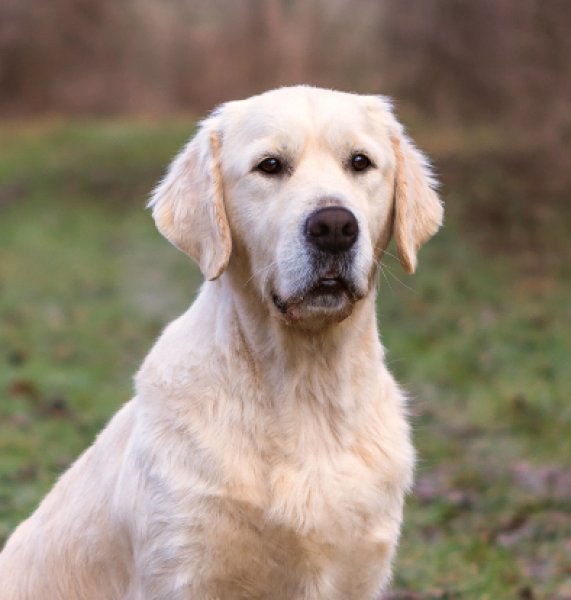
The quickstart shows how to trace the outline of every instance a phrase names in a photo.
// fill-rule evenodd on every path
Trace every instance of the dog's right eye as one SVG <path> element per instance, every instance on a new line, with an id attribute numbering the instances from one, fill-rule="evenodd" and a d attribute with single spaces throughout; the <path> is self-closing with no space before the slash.
<path id="1" fill-rule="evenodd" d="M 277 175 L 283 173 L 283 166 L 280 160 L 274 157 L 268 157 L 260 162 L 255 169 L 269 175 Z"/>

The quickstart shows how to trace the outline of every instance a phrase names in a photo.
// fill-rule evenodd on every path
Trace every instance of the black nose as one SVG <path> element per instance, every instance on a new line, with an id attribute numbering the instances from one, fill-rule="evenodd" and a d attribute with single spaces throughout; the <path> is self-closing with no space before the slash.
<path id="1" fill-rule="evenodd" d="M 345 251 L 351 248 L 357 239 L 358 235 L 358 224 L 354 215 L 348 210 L 344 208 L 335 206 L 333 207 L 326 207 L 313 212 L 308 218 L 306 222 L 306 234 L 308 239 L 314 246 L 323 251 L 330 253 L 337 253 Z"/>

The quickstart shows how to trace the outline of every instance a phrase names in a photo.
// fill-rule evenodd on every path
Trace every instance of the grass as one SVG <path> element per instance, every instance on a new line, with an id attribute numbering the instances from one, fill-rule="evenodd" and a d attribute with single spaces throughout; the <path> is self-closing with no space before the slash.
<path id="1" fill-rule="evenodd" d="M 560 233 L 544 236 L 543 250 L 495 248 L 469 229 L 470 188 L 447 192 L 448 226 L 421 252 L 419 274 L 405 277 L 395 260 L 387 256 L 385 274 L 379 281 L 379 321 L 391 368 L 410 391 L 416 444 L 419 454 L 416 490 L 409 500 L 394 582 L 393 598 L 571 598 L 571 403 L 567 400 L 571 382 L 571 272 L 568 248 Z M 193 128 L 190 122 L 91 122 L 0 125 L 0 389 L 0 543 L 35 506 L 65 467 L 84 449 L 131 392 L 131 377 L 161 328 L 190 303 L 200 280 L 197 270 L 158 235 L 144 206 L 149 190 Z M 445 156 L 447 139 L 442 137 L 433 148 Z M 454 137 L 454 153 L 462 144 Z"/>

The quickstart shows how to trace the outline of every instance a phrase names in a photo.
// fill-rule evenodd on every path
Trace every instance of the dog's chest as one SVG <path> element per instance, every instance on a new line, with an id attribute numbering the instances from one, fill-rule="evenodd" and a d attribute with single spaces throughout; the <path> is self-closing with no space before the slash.
<path id="1" fill-rule="evenodd" d="M 379 424 L 379 437 L 369 436 L 360 431 L 332 431 L 327 423 L 312 423 L 308 416 L 285 433 L 283 427 L 276 430 L 269 426 L 263 435 L 258 432 L 255 444 L 240 445 L 237 440 L 232 446 L 241 450 L 231 455 L 231 462 L 226 465 L 229 476 L 228 496 L 258 508 L 263 522 L 285 527 L 301 534 L 317 537 L 325 543 L 336 543 L 345 536 L 351 539 L 373 535 L 377 522 L 398 517 L 401 506 L 392 499 L 401 498 L 410 476 L 411 462 L 402 458 L 402 449 L 408 447 L 409 441 L 404 434 L 395 449 L 382 440 L 382 428 Z"/>
<path id="2" fill-rule="evenodd" d="M 369 599 L 398 538 L 404 491 L 410 482 L 413 454 L 399 396 L 390 394 L 390 382 L 386 386 L 360 385 L 370 393 L 354 395 L 355 400 L 348 409 L 317 402 L 317 392 L 298 395 L 287 408 L 286 401 L 268 406 L 253 383 L 249 383 L 246 394 L 237 396 L 229 386 L 214 399 L 205 394 L 200 403 L 186 403 L 175 421 L 186 425 L 178 430 L 176 450 L 176 474 L 169 468 L 167 512 L 158 516 L 160 523 L 171 522 L 166 532 L 163 525 L 159 537 L 167 541 L 183 532 L 192 571 L 203 570 L 207 585 L 222 586 L 213 597 L 236 598 L 300 597 L 338 599 Z M 352 396 L 347 391 L 337 389 L 339 401 Z M 229 589 L 245 589 L 244 596 L 233 596 Z M 155 429 L 158 420 L 154 418 L 149 426 Z M 156 494 L 165 495 L 163 486 Z M 287 386 L 300 392 L 291 382 Z M 171 518 L 178 510 L 179 518 Z"/>
<path id="3" fill-rule="evenodd" d="M 288 525 L 297 530 L 319 532 L 324 538 L 339 536 L 343 531 L 350 530 L 356 532 L 374 517 L 382 494 L 378 473 L 368 466 L 361 463 L 351 450 L 346 450 L 327 457 L 323 452 L 297 456 L 270 466 L 268 473 L 268 514 L 272 520 Z"/>
<path id="4" fill-rule="evenodd" d="M 280 398 L 280 413 L 260 411 L 250 420 L 243 413 L 235 420 L 227 420 L 223 433 L 218 428 L 218 435 L 209 432 L 200 445 L 210 448 L 220 471 L 225 497 L 255 508 L 260 527 L 268 523 L 320 539 L 325 543 L 338 543 L 341 538 L 353 540 L 377 535 L 377 524 L 399 521 L 404 491 L 410 482 L 413 456 L 406 423 L 397 398 L 384 398 L 382 402 L 368 402 L 361 398 L 348 409 L 309 402 L 313 396 L 307 392 L 287 405 L 287 399 Z M 201 436 L 211 428 L 205 422 Z"/>
<path id="5" fill-rule="evenodd" d="M 220 535 L 210 539 L 224 539 L 224 547 L 220 549 L 228 567 L 224 577 L 228 581 L 233 581 L 235 572 L 256 589 L 282 590 L 273 597 L 299 597 L 346 598 L 366 598 L 378 582 L 380 566 L 391 552 L 398 535 L 398 526 L 401 520 L 404 473 L 392 481 L 387 475 L 395 466 L 382 465 L 381 455 L 363 454 L 364 450 L 349 446 L 334 453 L 314 450 L 303 456 L 296 452 L 264 455 L 257 464 L 250 457 L 241 464 L 236 463 L 236 478 L 227 490 L 227 495 L 220 507 L 216 507 L 217 522 L 221 527 Z M 259 477 L 254 476 L 247 482 L 237 474 L 252 473 L 252 468 Z"/>

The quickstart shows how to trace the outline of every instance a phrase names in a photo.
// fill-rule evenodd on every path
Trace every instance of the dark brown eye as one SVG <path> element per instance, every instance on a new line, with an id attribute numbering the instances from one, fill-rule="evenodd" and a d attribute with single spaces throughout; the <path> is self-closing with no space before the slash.
<path id="1" fill-rule="evenodd" d="M 352 156 L 351 162 L 351 166 L 353 170 L 359 172 L 364 171 L 371 167 L 372 165 L 371 161 L 366 155 L 361 153 L 358 153 Z"/>
<path id="2" fill-rule="evenodd" d="M 279 159 L 273 157 L 269 157 L 260 162 L 257 166 L 256 169 L 266 174 L 271 175 L 279 175 L 283 170 L 283 166 Z"/>

